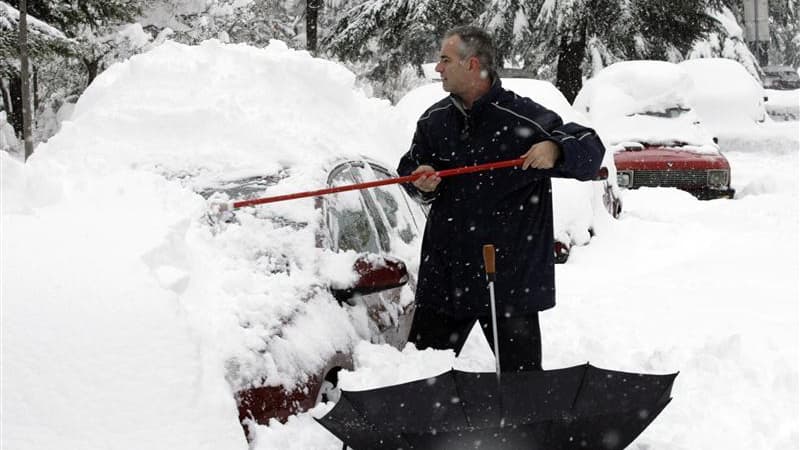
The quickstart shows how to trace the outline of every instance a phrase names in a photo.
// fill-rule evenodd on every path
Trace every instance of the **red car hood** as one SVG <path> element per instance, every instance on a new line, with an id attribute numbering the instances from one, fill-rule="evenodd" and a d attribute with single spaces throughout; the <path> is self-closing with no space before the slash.
<path id="1" fill-rule="evenodd" d="M 640 150 L 630 150 L 615 152 L 614 157 L 617 170 L 697 170 L 720 169 L 731 169 L 727 160 L 721 153 L 694 152 L 680 147 L 646 147 Z"/>

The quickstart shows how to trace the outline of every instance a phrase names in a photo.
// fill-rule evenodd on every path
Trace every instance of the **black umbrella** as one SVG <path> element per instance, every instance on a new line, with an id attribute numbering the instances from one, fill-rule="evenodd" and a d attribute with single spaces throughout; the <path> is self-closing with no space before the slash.
<path id="1" fill-rule="evenodd" d="M 623 449 L 639 435 L 669 402 L 672 385 L 677 374 L 650 375 L 605 370 L 586 364 L 558 370 L 504 373 L 499 385 L 495 373 L 474 373 L 452 370 L 433 378 L 367 391 L 343 391 L 340 400 L 330 412 L 318 421 L 352 449 L 548 449 Z"/>
<path id="2" fill-rule="evenodd" d="M 435 449 L 439 450 L 486 449 L 518 449 L 547 450 L 570 449 L 610 450 L 625 448 L 646 428 L 671 400 L 670 394 L 676 374 L 662 375 L 637 374 L 600 369 L 589 364 L 556 370 L 505 373 L 501 376 L 498 362 L 495 373 L 474 373 L 452 370 L 432 378 L 367 391 L 343 391 L 338 402 L 329 413 L 318 421 L 352 449 Z M 494 282 L 494 246 L 486 245 L 483 251 L 489 284 L 492 315 L 495 315 Z M 495 323 L 493 336 L 496 360 L 500 358 Z"/>

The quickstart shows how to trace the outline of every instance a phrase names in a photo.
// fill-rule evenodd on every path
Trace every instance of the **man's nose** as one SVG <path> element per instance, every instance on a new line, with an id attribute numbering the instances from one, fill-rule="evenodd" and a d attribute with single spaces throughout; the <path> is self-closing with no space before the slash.
<path id="1" fill-rule="evenodd" d="M 444 70 L 443 64 L 440 62 L 438 63 L 437 63 L 435 67 L 435 71 L 439 73 L 442 73 Z"/>

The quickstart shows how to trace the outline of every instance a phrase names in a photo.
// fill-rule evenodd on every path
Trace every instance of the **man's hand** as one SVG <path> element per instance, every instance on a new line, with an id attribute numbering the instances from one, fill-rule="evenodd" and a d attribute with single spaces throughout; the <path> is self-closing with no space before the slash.
<path id="1" fill-rule="evenodd" d="M 422 165 L 412 172 L 412 175 L 420 173 L 430 173 L 430 175 L 424 175 L 417 179 L 412 183 L 417 189 L 423 192 L 433 192 L 441 181 L 441 178 L 434 172 L 436 172 L 434 168 L 428 165 Z"/>
<path id="2" fill-rule="evenodd" d="M 549 140 L 545 140 L 535 144 L 524 154 L 520 157 L 525 159 L 522 167 L 523 171 L 529 168 L 542 169 L 548 169 L 553 168 L 561 153 L 560 147 L 554 142 Z"/>

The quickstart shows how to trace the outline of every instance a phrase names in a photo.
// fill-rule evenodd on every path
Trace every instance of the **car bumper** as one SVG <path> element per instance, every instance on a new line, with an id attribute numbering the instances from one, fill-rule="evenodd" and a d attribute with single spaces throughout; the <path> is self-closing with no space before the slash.
<path id="1" fill-rule="evenodd" d="M 693 189 L 688 189 L 686 190 L 696 197 L 701 200 L 708 200 L 726 198 L 730 199 L 734 198 L 735 191 L 733 188 L 719 189 L 715 189 L 704 187 L 705 188 Z"/>

